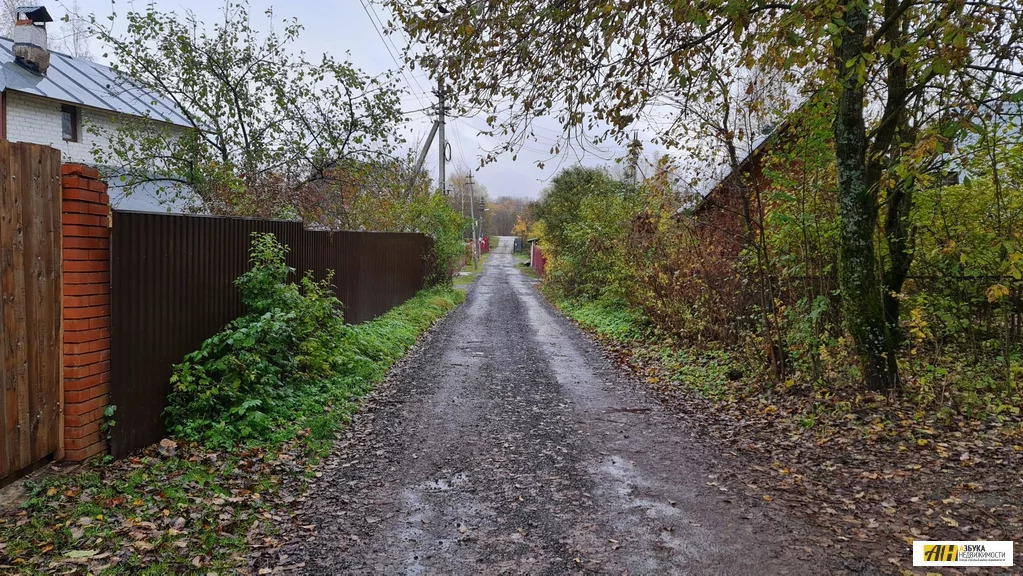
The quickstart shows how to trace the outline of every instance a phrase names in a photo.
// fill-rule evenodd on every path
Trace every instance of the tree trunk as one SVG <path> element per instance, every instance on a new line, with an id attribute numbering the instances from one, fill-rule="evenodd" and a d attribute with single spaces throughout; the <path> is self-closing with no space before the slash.
<path id="1" fill-rule="evenodd" d="M 882 167 L 887 162 L 889 174 L 895 175 L 885 202 L 886 210 L 883 230 L 888 250 L 890 265 L 884 272 L 884 289 L 883 293 L 885 316 L 894 346 L 897 350 L 902 343 L 902 332 L 900 328 L 900 294 L 912 263 L 913 235 L 909 219 L 916 182 L 912 176 L 898 176 L 898 164 L 902 161 L 906 145 L 917 138 L 916 130 L 907 120 L 906 105 L 908 96 L 907 79 L 908 71 L 905 56 L 895 57 L 894 48 L 905 50 L 906 40 L 902 25 L 893 25 L 888 28 L 886 39 L 893 50 L 885 56 L 887 99 L 881 124 L 878 128 L 872 155 L 868 159 L 868 173 L 876 183 L 881 181 Z M 900 9 L 900 0 L 884 0 L 885 20 L 894 18 Z"/>
<path id="2" fill-rule="evenodd" d="M 902 333 L 899 327 L 900 303 L 898 296 L 902 289 L 909 272 L 913 256 L 913 233 L 910 227 L 909 214 L 912 204 L 912 194 L 915 183 L 910 177 L 900 180 L 888 194 L 884 231 L 891 263 L 884 276 L 884 301 L 885 317 L 893 340 L 893 344 L 897 349 L 902 340 Z"/>
<path id="3" fill-rule="evenodd" d="M 845 28 L 834 50 L 841 84 L 837 113 L 833 128 L 835 140 L 839 187 L 839 202 L 838 211 L 840 222 L 839 277 L 845 322 L 858 354 L 865 384 L 869 390 L 888 391 L 898 386 L 898 379 L 894 340 L 886 320 L 882 287 L 876 259 L 874 235 L 878 215 L 877 182 L 867 174 L 867 140 L 864 113 L 865 88 L 860 72 L 868 23 L 868 4 L 860 0 L 846 0 Z"/>

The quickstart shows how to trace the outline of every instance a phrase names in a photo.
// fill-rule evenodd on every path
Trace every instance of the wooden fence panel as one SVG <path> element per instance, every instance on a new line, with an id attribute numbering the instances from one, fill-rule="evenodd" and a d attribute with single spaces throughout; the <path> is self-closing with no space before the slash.
<path id="1" fill-rule="evenodd" d="M 37 145 L 0 141 L 0 320 L 3 330 L 3 341 L 0 347 L 0 391 L 0 480 L 58 452 L 61 446 L 62 368 L 62 283 L 60 155 L 59 150 Z"/>

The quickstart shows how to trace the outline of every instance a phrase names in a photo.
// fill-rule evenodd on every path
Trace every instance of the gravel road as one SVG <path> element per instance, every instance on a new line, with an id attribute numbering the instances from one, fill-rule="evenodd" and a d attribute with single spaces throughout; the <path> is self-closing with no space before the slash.
<path id="1" fill-rule="evenodd" d="M 398 367 L 340 439 L 308 497 L 298 522 L 315 527 L 271 554 L 261 565 L 293 566 L 291 573 L 324 574 L 561 574 L 585 572 L 620 574 L 832 574 L 842 570 L 803 542 L 808 528 L 774 508 L 722 489 L 709 471 L 716 453 L 694 440 L 683 419 L 666 411 L 643 387 L 603 359 L 598 348 L 544 301 L 510 254 L 513 239 L 504 237 L 462 306 L 442 321 Z"/>

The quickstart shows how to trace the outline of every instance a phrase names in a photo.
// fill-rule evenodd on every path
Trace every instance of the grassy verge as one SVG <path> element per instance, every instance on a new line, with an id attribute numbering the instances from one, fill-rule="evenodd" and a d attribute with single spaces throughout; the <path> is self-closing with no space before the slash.
<path id="1" fill-rule="evenodd" d="M 596 333 L 600 336 L 624 343 L 637 342 L 643 339 L 647 331 L 646 323 L 642 316 L 633 312 L 624 305 L 619 305 L 590 301 L 577 301 L 562 299 L 556 301 L 556 306 L 569 316 L 591 331 Z"/>
<path id="2" fill-rule="evenodd" d="M 657 334 L 643 315 L 631 309 L 625 303 L 605 303 L 586 300 L 555 299 L 555 306 L 586 330 L 597 335 L 605 343 L 624 353 L 622 358 L 633 359 L 636 364 L 646 366 L 650 383 L 656 383 L 663 379 L 698 394 L 704 399 L 717 402 L 735 398 L 737 390 L 746 387 L 734 377 L 742 373 L 729 353 L 714 346 L 678 346 Z M 655 366 L 659 374 L 654 375 L 649 369 Z"/>
<path id="3" fill-rule="evenodd" d="M 516 266 L 522 273 L 532 278 L 540 278 L 532 267 L 528 266 L 530 260 L 530 256 L 529 252 L 514 253 L 514 255 Z M 567 301 L 562 303 L 566 305 L 571 305 L 571 303 Z"/>
<path id="4" fill-rule="evenodd" d="M 360 405 L 360 400 L 415 343 L 419 335 L 465 298 L 460 292 L 442 287 L 424 291 L 374 321 L 349 328 L 343 346 L 351 351 L 357 375 L 338 382 L 345 388 L 325 391 L 325 396 L 296 404 L 293 425 L 267 439 L 251 441 L 218 451 L 192 443 L 180 442 L 150 448 L 139 456 L 115 462 L 93 461 L 73 473 L 52 476 L 33 486 L 31 497 L 17 514 L 0 518 L 0 573 L 88 573 L 109 574 L 236 573 L 245 569 L 250 548 L 263 545 L 287 519 L 287 506 L 302 495 L 307 484 L 315 478 L 318 459 L 328 452 L 336 430 L 347 422 Z"/>
<path id="5" fill-rule="evenodd" d="M 481 255 L 478 261 L 478 268 L 475 268 L 470 260 L 462 269 L 459 274 L 453 280 L 454 287 L 465 287 L 471 284 L 483 270 L 490 253 L 489 252 Z"/>

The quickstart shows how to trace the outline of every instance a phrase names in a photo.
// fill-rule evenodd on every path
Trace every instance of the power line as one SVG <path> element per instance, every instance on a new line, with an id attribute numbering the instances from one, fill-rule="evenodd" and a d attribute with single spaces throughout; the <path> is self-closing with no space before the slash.
<path id="1" fill-rule="evenodd" d="M 412 86 L 413 82 L 409 80 L 409 75 L 406 73 L 405 66 L 399 63 L 398 59 L 392 51 L 391 47 L 376 20 L 374 19 L 375 7 L 371 14 L 372 2 L 368 8 L 365 0 L 360 0 L 361 5 L 376 32 L 384 45 L 385 49 L 398 69 L 410 90 L 422 106 L 426 107 L 426 104 Z M 413 75 L 412 79 L 419 88 L 421 92 L 425 92 Z"/>
<path id="2" fill-rule="evenodd" d="M 463 165 L 467 170 L 472 171 L 472 166 L 466 161 L 460 142 L 460 133 L 457 128 L 456 121 L 460 119 L 460 117 L 452 118 L 451 127 L 453 133 L 455 137 L 454 139 L 456 152 Z"/>
<path id="3" fill-rule="evenodd" d="M 400 112 L 403 115 L 408 115 L 430 111 L 432 111 L 434 107 L 432 106 L 428 106 L 422 108 L 414 109 Z"/>
<path id="4" fill-rule="evenodd" d="M 384 28 L 384 21 L 377 12 L 373 0 L 369 0 L 368 6 L 379 23 L 381 28 Z M 415 74 L 412 70 L 408 70 L 409 74 L 421 92 L 425 93 L 427 92 L 419 82 Z M 385 36 L 385 43 L 389 41 L 391 45 L 396 53 L 401 53 L 401 51 L 394 42 L 395 41 L 389 39 L 389 36 Z"/>

